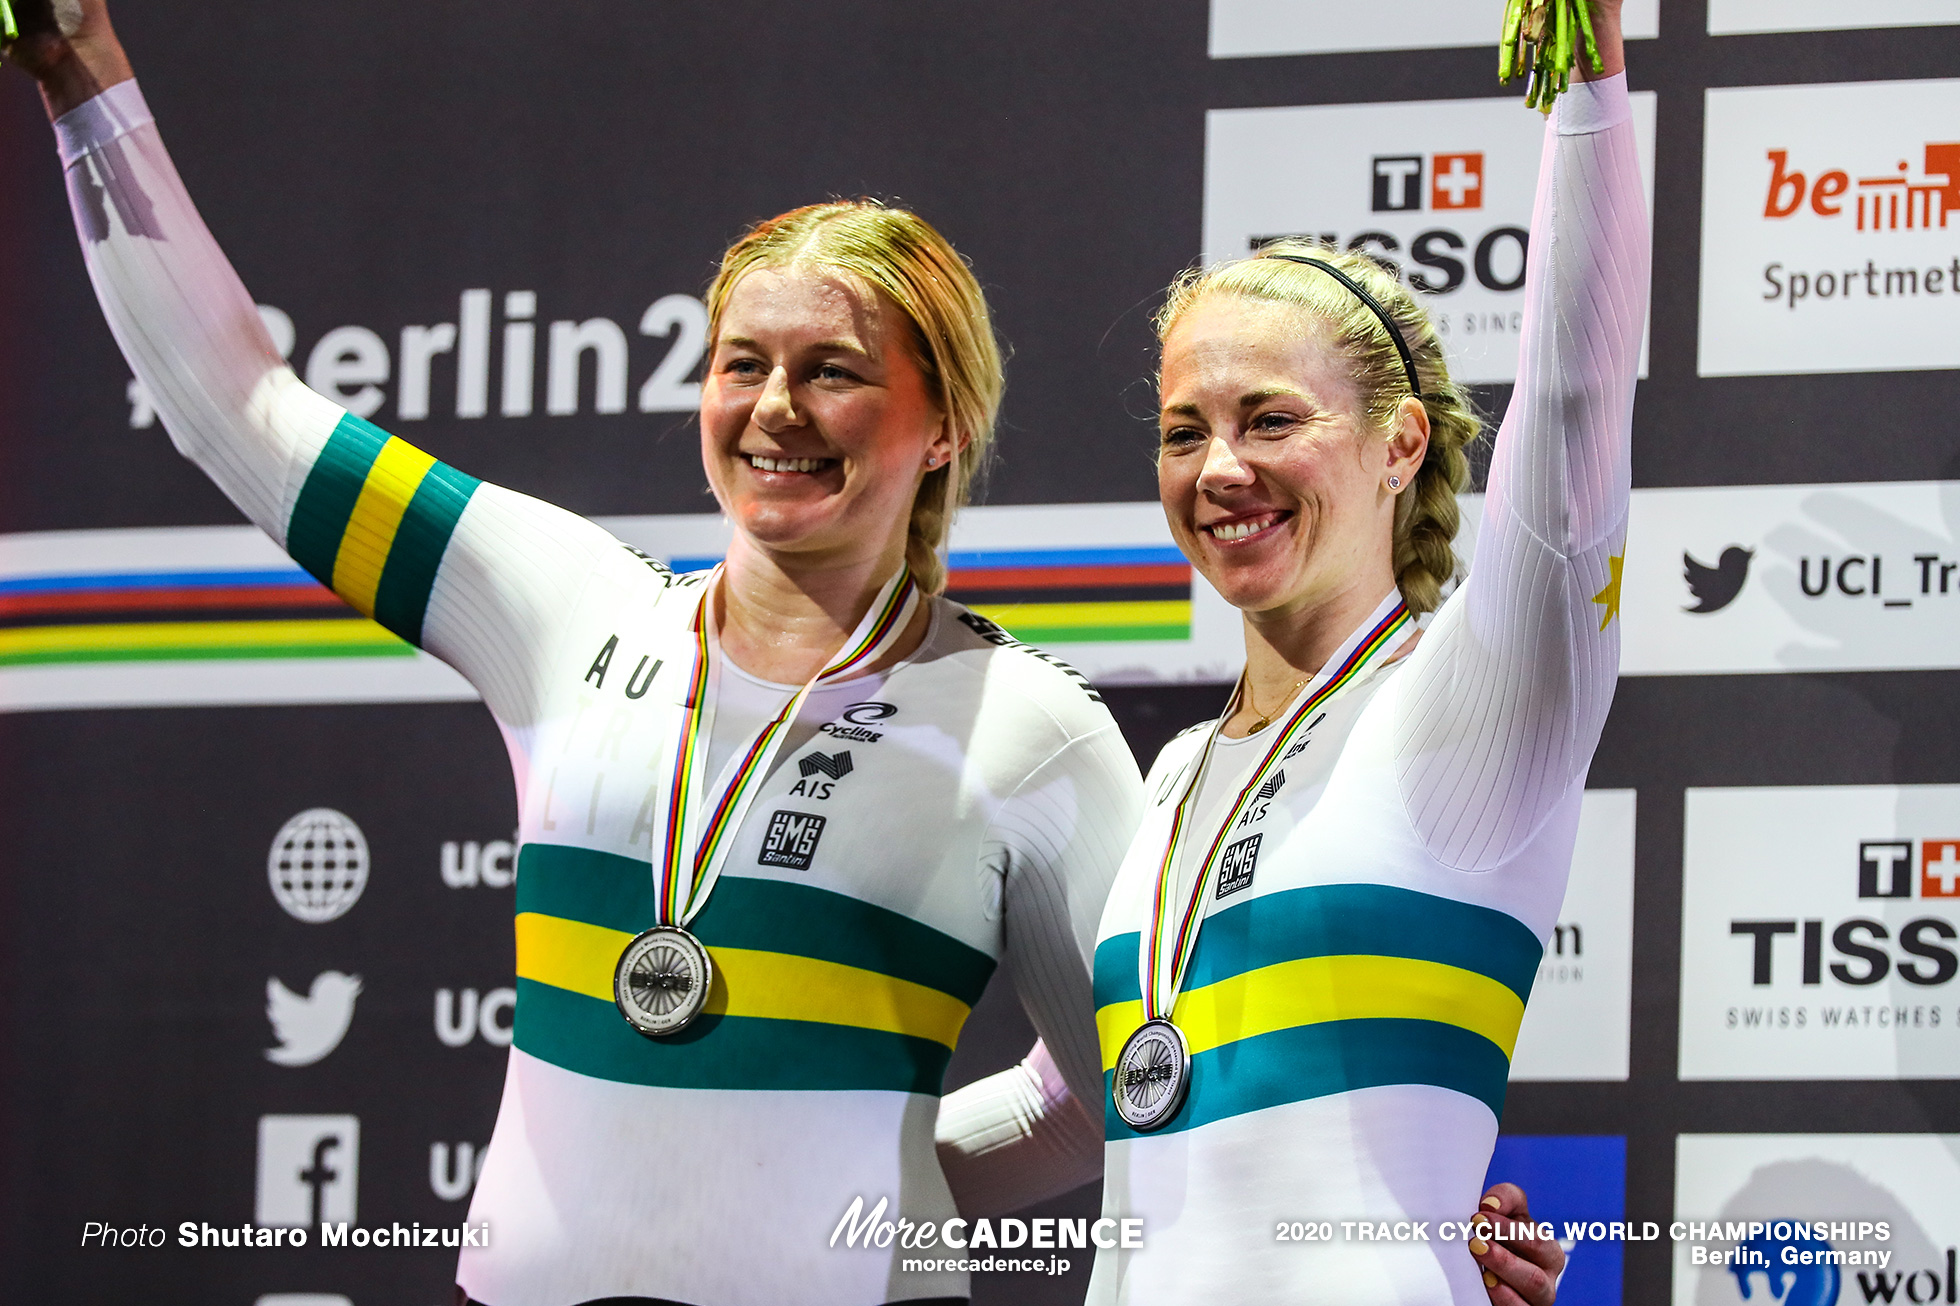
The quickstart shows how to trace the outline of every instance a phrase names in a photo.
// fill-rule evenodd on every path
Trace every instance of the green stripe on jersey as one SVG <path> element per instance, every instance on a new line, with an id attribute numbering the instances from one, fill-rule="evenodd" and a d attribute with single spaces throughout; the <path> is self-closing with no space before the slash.
<path id="1" fill-rule="evenodd" d="M 1380 1019 L 1339 1021 L 1292 1027 L 1231 1043 L 1193 1056 L 1188 1098 L 1170 1122 L 1147 1135 L 1130 1129 L 1115 1112 L 1111 1091 L 1114 1071 L 1105 1073 L 1105 1136 L 1113 1141 L 1180 1132 L 1238 1115 L 1308 1099 L 1378 1086 L 1416 1084 L 1445 1088 L 1478 1099 L 1500 1118 L 1510 1066 L 1503 1052 L 1484 1037 L 1456 1026 L 1423 1020 Z"/>
<path id="2" fill-rule="evenodd" d="M 438 461 L 419 484 L 398 529 L 376 595 L 374 620 L 419 647 L 429 597 L 443 556 L 460 517 L 481 482 Z"/>
<path id="3" fill-rule="evenodd" d="M 655 1040 L 630 1028 L 614 1006 L 554 986 L 518 978 L 514 1041 L 521 1050 L 566 1070 L 615 1082 L 690 1089 L 801 1091 L 885 1090 L 938 1095 L 951 1050 L 932 1040 L 843 1025 L 705 1014 L 677 1035 Z"/>
<path id="4" fill-rule="evenodd" d="M 1366 955 L 1412 958 L 1461 968 L 1487 976 L 1527 1000 L 1542 956 L 1542 944 L 1523 922 L 1498 910 L 1394 886 L 1371 884 L 1333 884 L 1288 889 L 1245 901 L 1207 917 L 1181 987 L 1185 992 L 1267 966 L 1308 957 Z M 1140 999 L 1137 931 L 1105 939 L 1095 951 L 1095 1001 L 1097 1008 Z"/>
<path id="5" fill-rule="evenodd" d="M 289 518 L 286 545 L 289 555 L 324 585 L 331 587 L 340 543 L 373 463 L 390 437 L 386 432 L 348 412 L 336 427 L 309 472 Z"/>
<path id="6" fill-rule="evenodd" d="M 977 1002 L 996 965 L 994 958 L 936 929 L 887 908 L 812 886 L 724 873 L 702 913 L 687 927 L 707 946 L 792 954 L 869 970 L 939 990 L 970 1006 Z M 530 842 L 519 854 L 516 909 L 632 933 L 643 931 L 656 923 L 651 863 L 603 852 Z"/>
<path id="7" fill-rule="evenodd" d="M 288 522 L 287 549 L 293 558 L 357 609 L 406 641 L 421 645 L 428 601 L 441 560 L 462 514 L 480 482 L 434 459 L 349 412 L 344 415 L 310 470 Z"/>

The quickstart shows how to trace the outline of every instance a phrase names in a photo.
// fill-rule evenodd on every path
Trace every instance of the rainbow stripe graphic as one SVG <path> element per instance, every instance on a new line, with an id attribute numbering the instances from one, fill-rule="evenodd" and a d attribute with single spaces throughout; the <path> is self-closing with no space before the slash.
<path id="1" fill-rule="evenodd" d="M 222 569 L 17 576 L 0 580 L 0 667 L 111 662 L 246 659 L 413 657 L 415 649 L 371 620 L 352 616 L 339 598 L 298 568 Z"/>
<path id="2" fill-rule="evenodd" d="M 1020 640 L 1036 644 L 1179 641 L 1191 639 L 1191 565 L 1175 547 L 1167 546 L 1067 547 L 954 551 L 950 554 L 948 596 L 1002 626 Z M 721 560 L 717 557 L 675 557 L 670 562 L 676 571 L 704 570 Z"/>

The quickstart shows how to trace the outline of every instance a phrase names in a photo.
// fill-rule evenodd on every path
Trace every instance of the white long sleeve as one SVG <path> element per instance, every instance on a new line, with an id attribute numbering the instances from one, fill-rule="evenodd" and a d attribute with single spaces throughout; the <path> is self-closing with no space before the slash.
<path id="1" fill-rule="evenodd" d="M 151 394 L 175 447 L 207 473 L 249 518 L 356 609 L 459 668 L 503 721 L 521 729 L 535 721 L 537 671 L 595 562 L 623 548 L 610 534 L 575 514 L 457 473 L 308 388 L 278 356 L 245 288 L 205 226 L 174 168 L 136 82 L 126 80 L 74 109 L 55 124 L 72 210 L 90 276 L 109 325 L 132 369 Z"/>
<path id="2" fill-rule="evenodd" d="M 1038 1040 L 1026 1059 L 1012 1067 L 968 1085 L 942 1098 L 935 1139 L 940 1162 L 960 1211 L 969 1218 L 1018 1210 L 1094 1181 L 1102 1173 L 1104 1140 L 1099 1098 L 1090 1107 L 1072 1093 L 1043 1043 Z"/>
<path id="3" fill-rule="evenodd" d="M 1616 614 L 1630 490 L 1630 428 L 1649 276 L 1649 238 L 1624 74 L 1574 86 L 1560 101 L 1545 143 L 1526 275 L 1527 297 L 1517 386 L 1496 443 L 1475 561 L 1461 589 L 1446 602 L 1404 673 L 1414 680 L 1398 719 L 1397 763 L 1408 812 L 1434 857 L 1461 870 L 1488 870 L 1523 845 L 1588 766 L 1616 684 L 1619 650 Z"/>

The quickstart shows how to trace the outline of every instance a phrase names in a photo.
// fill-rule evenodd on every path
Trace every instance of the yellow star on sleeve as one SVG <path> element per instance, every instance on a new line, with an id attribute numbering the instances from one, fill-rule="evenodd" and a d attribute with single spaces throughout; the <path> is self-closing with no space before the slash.
<path id="1" fill-rule="evenodd" d="M 1605 609 L 1600 622 L 1600 631 L 1604 631 L 1608 625 L 1620 612 L 1622 578 L 1624 555 L 1609 556 L 1610 578 L 1606 586 L 1593 596 L 1591 601 L 1603 605 Z"/>

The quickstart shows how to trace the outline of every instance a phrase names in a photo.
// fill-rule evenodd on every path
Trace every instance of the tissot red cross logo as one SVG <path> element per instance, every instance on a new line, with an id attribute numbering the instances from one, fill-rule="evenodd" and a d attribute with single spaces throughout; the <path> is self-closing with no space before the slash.
<path id="1" fill-rule="evenodd" d="M 1484 155 L 1480 152 L 1467 153 L 1440 153 L 1433 156 L 1431 179 L 1431 208 L 1435 210 L 1481 209 L 1483 200 Z"/>
<path id="2" fill-rule="evenodd" d="M 1921 874 L 1920 897 L 1925 898 L 1960 898 L 1960 840 L 1924 840 L 1921 847 Z"/>

